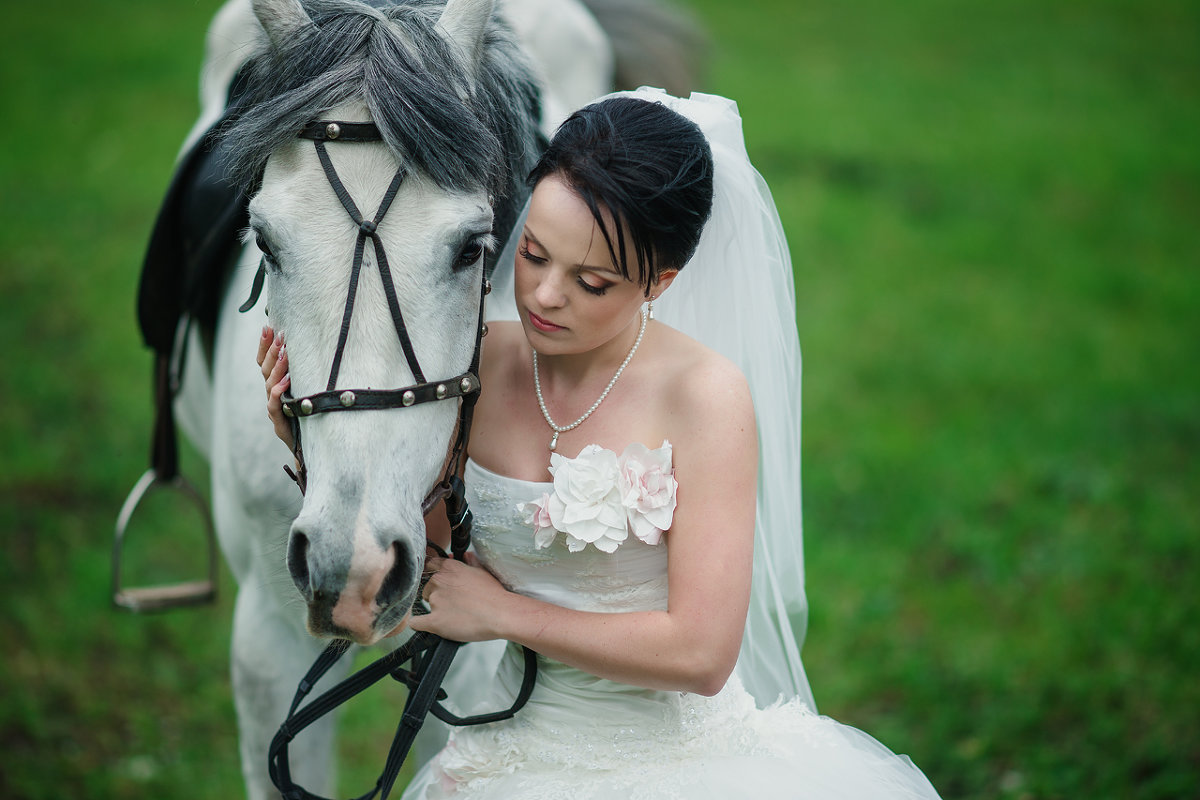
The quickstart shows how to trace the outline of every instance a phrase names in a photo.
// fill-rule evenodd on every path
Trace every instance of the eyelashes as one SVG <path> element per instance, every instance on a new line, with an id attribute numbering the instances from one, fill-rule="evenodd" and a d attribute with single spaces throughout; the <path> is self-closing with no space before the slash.
<path id="1" fill-rule="evenodd" d="M 588 293 L 598 296 L 604 295 L 608 288 L 608 286 L 601 286 L 597 287 L 586 282 L 582 277 L 578 277 L 577 280 L 578 284 Z"/>
<path id="2" fill-rule="evenodd" d="M 528 246 L 522 243 L 518 248 L 518 252 L 521 257 L 530 262 L 536 264 L 541 264 L 545 263 L 546 259 L 534 255 L 528 250 Z"/>

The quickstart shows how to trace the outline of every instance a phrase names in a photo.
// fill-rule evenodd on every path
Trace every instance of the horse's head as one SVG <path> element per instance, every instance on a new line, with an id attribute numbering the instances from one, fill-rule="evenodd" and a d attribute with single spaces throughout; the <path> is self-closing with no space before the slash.
<path id="1" fill-rule="evenodd" d="M 266 33 L 264 50 L 247 65 L 242 114 L 228 135 L 240 173 L 260 181 L 250 206 L 252 232 L 263 251 L 270 321 L 286 338 L 294 398 L 327 391 L 394 389 L 420 383 L 445 381 L 467 372 L 475 349 L 486 251 L 494 246 L 493 231 L 506 232 L 521 199 L 518 187 L 535 153 L 536 119 L 533 84 L 512 43 L 492 20 L 492 2 L 450 0 L 444 9 L 425 1 L 377 10 L 360 4 L 290 0 L 254 0 L 254 10 Z M 440 478 L 458 419 L 459 401 L 450 399 L 351 413 L 301 413 L 298 418 L 308 475 L 302 510 L 292 525 L 287 550 L 288 570 L 309 607 L 310 631 L 369 643 L 387 634 L 403 621 L 415 598 L 425 553 L 422 501 Z M 358 142 L 323 123 L 374 123 L 382 140 Z M 398 308 L 412 351 L 406 355 L 393 308 Z M 336 387 L 327 386 L 336 356 Z"/>

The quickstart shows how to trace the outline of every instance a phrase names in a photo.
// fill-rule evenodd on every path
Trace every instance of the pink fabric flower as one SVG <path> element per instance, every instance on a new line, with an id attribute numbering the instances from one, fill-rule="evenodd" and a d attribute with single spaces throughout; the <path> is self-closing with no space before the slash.
<path id="1" fill-rule="evenodd" d="M 673 473 L 672 462 L 672 449 L 669 442 L 665 441 L 659 449 L 651 450 L 639 443 L 632 443 L 625 449 L 620 459 L 621 467 L 622 501 L 626 511 L 629 528 L 637 538 L 650 545 L 658 545 L 663 532 L 670 528 L 676 506 L 676 493 L 678 485 Z"/>
<path id="2" fill-rule="evenodd" d="M 533 527 L 535 543 L 538 548 L 544 548 L 549 547 L 557 533 L 555 529 L 549 513 L 550 497 L 548 493 L 543 493 L 540 499 L 518 504 L 516 509 L 525 515 L 525 522 Z"/>

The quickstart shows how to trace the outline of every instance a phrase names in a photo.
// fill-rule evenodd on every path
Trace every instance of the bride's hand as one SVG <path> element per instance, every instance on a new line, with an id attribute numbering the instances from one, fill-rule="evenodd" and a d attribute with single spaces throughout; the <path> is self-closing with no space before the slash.
<path id="1" fill-rule="evenodd" d="M 479 566 L 473 554 L 468 554 L 466 564 L 452 559 L 432 558 L 427 561 L 426 570 L 433 572 L 422 592 L 430 607 L 430 614 L 411 616 L 409 623 L 411 629 L 430 632 L 452 640 L 462 642 L 483 641 L 500 638 L 495 625 L 498 611 L 510 593 L 491 573 Z"/>
<path id="2" fill-rule="evenodd" d="M 286 348 L 281 335 L 268 326 L 264 326 L 258 347 L 257 360 L 265 382 L 268 399 L 267 410 L 276 434 L 290 449 L 294 450 L 294 442 L 291 425 L 283 413 L 281 396 L 290 386 Z"/>

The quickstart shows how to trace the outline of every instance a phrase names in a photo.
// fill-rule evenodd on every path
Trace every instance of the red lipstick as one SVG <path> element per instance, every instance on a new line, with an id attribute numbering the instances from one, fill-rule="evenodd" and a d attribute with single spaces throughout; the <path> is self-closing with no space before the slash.
<path id="1" fill-rule="evenodd" d="M 532 312 L 528 312 L 530 322 L 537 330 L 548 333 L 559 331 L 564 329 L 563 327 L 550 322 Z"/>

